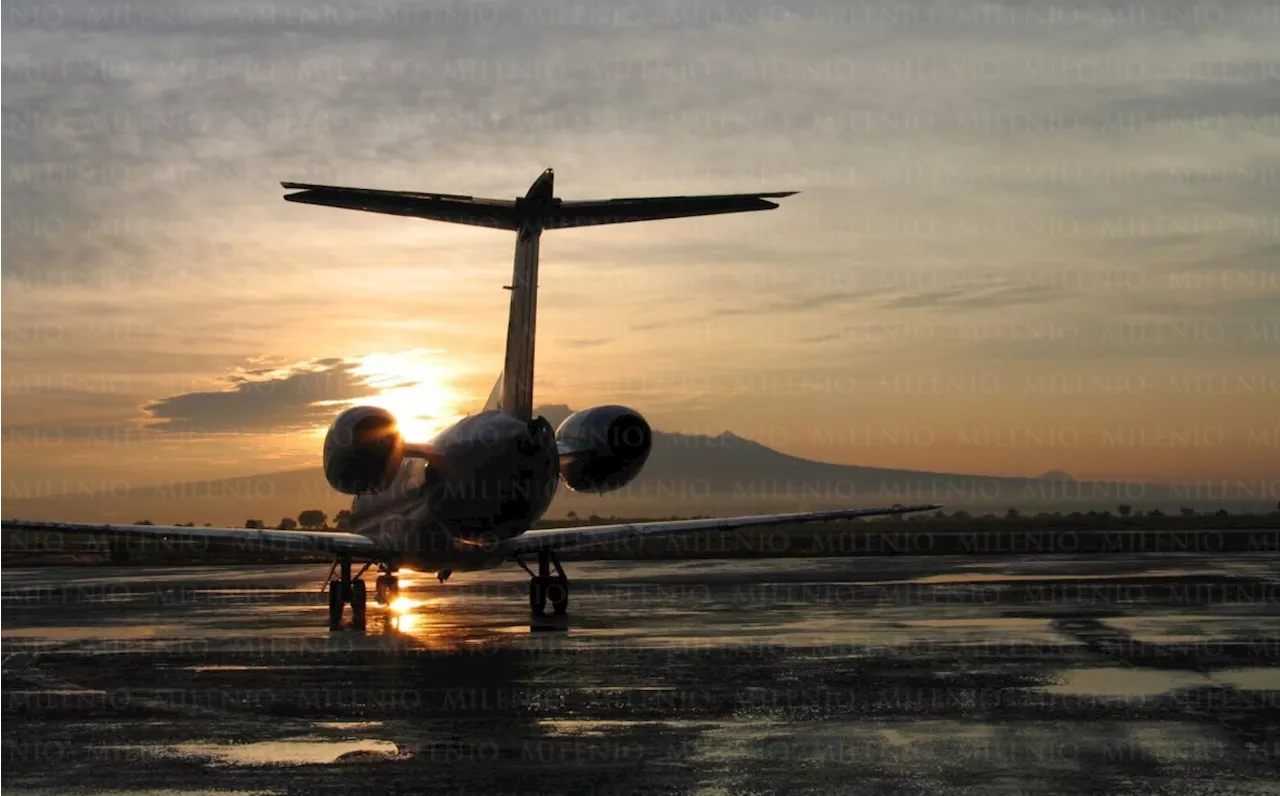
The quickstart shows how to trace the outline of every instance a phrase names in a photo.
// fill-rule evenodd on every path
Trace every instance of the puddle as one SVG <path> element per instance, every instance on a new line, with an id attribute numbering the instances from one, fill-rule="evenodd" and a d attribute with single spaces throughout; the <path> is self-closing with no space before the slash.
<path id="1" fill-rule="evenodd" d="M 214 672 L 241 672 L 264 671 L 287 671 L 329 669 L 336 668 L 331 665 L 247 665 L 225 664 L 202 664 L 180 667 L 179 670 L 186 671 L 207 673 Z"/>
<path id="2" fill-rule="evenodd" d="M 642 726 L 646 726 L 666 723 L 657 721 L 548 719 L 537 721 L 538 726 L 552 736 L 604 737 L 612 732 Z"/>
<path id="3" fill-rule="evenodd" d="M 1074 696 L 1141 697 L 1157 696 L 1184 688 L 1214 685 L 1213 681 L 1204 675 L 1196 672 L 1110 667 L 1066 670 L 1056 674 L 1057 682 L 1040 688 L 1045 693 Z"/>
<path id="4" fill-rule="evenodd" d="M 314 723 L 317 728 L 344 730 L 365 729 L 377 728 L 383 726 L 384 722 L 380 721 L 320 721 Z"/>
<path id="5" fill-rule="evenodd" d="M 205 672 L 233 672 L 266 671 L 274 667 L 255 665 L 194 665 L 192 666 L 182 667 L 182 671 Z"/>
<path id="6" fill-rule="evenodd" d="M 1131 580 L 1136 578 L 1155 579 L 1180 578 L 1213 574 L 1213 570 L 1171 569 L 1129 571 L 1118 573 L 1072 574 L 1062 573 L 1037 573 L 1023 574 L 967 572 L 938 574 L 903 580 L 879 582 L 886 584 L 956 585 L 972 583 L 1010 583 L 1048 581 L 1086 581 Z"/>
<path id="7" fill-rule="evenodd" d="M 1252 667 L 1219 670 L 1210 674 L 1213 680 L 1240 690 L 1280 691 L 1280 668 Z"/>
<path id="8" fill-rule="evenodd" d="M 344 740 L 338 741 L 315 737 L 294 738 L 237 745 L 215 744 L 181 744 L 170 747 L 114 747 L 136 749 L 141 748 L 166 756 L 205 758 L 221 764 L 245 766 L 330 764 L 338 762 L 362 762 L 370 760 L 401 757 L 400 749 L 394 742 L 377 739 Z"/>

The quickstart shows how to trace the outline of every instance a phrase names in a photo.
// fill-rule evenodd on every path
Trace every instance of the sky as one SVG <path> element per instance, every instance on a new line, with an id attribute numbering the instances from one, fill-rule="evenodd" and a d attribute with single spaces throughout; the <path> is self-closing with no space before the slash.
<path id="1" fill-rule="evenodd" d="M 481 406 L 500 368 L 513 241 L 505 232 L 281 202 L 280 180 L 514 198 L 549 166 L 563 198 L 799 190 L 768 212 L 547 233 L 543 239 L 535 400 L 576 407 L 626 402 L 663 430 L 712 435 L 726 429 L 795 455 L 842 463 L 1007 476 L 1063 470 L 1078 478 L 1280 483 L 1280 15 L 1274 5 L 1243 3 L 707 2 L 215 2 L 17 3 L 3 8 L 3 496 L 25 497 L 318 466 L 323 428 L 345 406 L 378 402 L 395 410 L 406 430 L 422 436 Z"/>

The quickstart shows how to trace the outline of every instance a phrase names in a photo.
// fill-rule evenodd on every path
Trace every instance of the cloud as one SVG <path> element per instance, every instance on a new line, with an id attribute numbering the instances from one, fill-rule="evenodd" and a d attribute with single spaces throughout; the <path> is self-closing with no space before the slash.
<path id="1" fill-rule="evenodd" d="M 904 295 L 883 303 L 885 307 L 898 308 L 941 307 L 976 309 L 988 309 L 1048 301 L 1064 297 L 1063 291 L 1043 286 L 1027 285 L 1023 286 L 1010 286 L 993 289 L 964 289 L 960 288 Z"/>
<path id="2" fill-rule="evenodd" d="M 144 409 L 149 416 L 147 428 L 163 432 L 186 433 L 272 433 L 312 427 L 328 422 L 334 415 L 333 407 L 322 402 L 345 401 L 371 396 L 376 393 L 356 371 L 358 362 L 327 358 L 296 364 L 264 373 L 261 369 L 241 372 L 225 378 L 231 388 L 225 390 L 188 392 L 166 397 L 147 404 Z"/>

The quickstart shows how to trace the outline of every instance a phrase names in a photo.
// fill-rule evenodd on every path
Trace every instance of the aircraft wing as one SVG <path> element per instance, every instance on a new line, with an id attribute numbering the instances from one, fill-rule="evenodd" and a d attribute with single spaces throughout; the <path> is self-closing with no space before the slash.
<path id="1" fill-rule="evenodd" d="M 544 221 L 544 229 L 567 228 L 740 212 L 766 210 L 778 207 L 778 203 L 767 200 L 791 196 L 797 192 L 771 192 L 769 193 L 638 198 L 622 198 L 581 201 L 563 201 L 549 211 Z"/>
<path id="2" fill-rule="evenodd" d="M 939 509 L 941 505 L 930 504 L 885 508 L 844 509 L 827 511 L 720 518 L 664 521 L 532 530 L 504 542 L 501 548 L 508 554 L 532 553 L 540 549 L 558 549 L 593 545 L 630 538 L 658 536 L 697 532 L 783 525 L 900 514 Z"/>
<path id="3" fill-rule="evenodd" d="M 289 182 L 281 182 L 282 188 L 299 191 L 283 196 L 286 201 L 349 209 L 511 230 L 518 227 L 514 201 L 473 197 L 460 195 L 367 189 Z"/>
<path id="4" fill-rule="evenodd" d="M 338 531 L 289 531 L 269 529 L 224 528 L 177 526 L 93 524 L 35 521 L 7 519 L 0 522 L 0 529 L 7 531 L 30 531 L 111 537 L 162 539 L 188 541 L 214 547 L 244 551 L 291 553 L 308 552 L 331 553 L 350 553 L 357 558 L 377 552 L 377 546 L 372 539 L 358 534 Z"/>

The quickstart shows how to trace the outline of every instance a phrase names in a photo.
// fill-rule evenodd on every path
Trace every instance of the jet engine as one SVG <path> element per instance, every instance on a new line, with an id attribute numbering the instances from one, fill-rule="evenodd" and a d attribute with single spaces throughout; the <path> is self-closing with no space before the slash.
<path id="1" fill-rule="evenodd" d="M 651 450 L 652 433 L 649 425 L 637 411 L 622 406 L 608 405 L 580 411 L 567 418 L 558 428 L 556 434 L 560 457 L 561 476 L 567 486 L 575 491 L 600 493 L 622 488 L 639 474 Z"/>
<path id="2" fill-rule="evenodd" d="M 398 473 L 404 454 L 404 446 L 394 415 L 382 408 L 362 406 L 346 410 L 335 419 L 326 435 L 323 451 L 324 472 L 329 483 L 335 490 L 350 495 L 374 493 L 388 488 Z"/>

